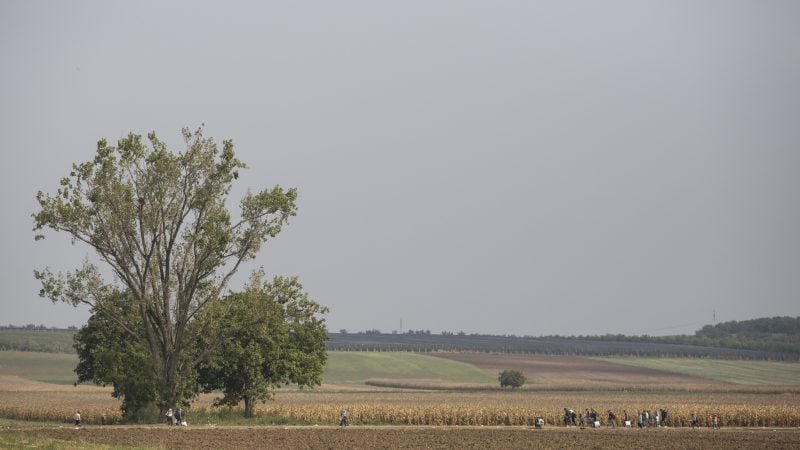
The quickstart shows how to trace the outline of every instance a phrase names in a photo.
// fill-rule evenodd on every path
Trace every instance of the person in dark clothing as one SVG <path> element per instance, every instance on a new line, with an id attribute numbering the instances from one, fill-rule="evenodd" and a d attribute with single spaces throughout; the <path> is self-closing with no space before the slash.
<path id="1" fill-rule="evenodd" d="M 574 410 L 566 408 L 564 408 L 564 423 L 565 427 L 568 426 L 575 426 L 576 424 L 577 416 Z"/>
<path id="2" fill-rule="evenodd" d="M 614 413 L 610 410 L 608 410 L 607 423 L 607 427 L 615 427 L 616 425 L 616 417 Z"/>
<path id="3" fill-rule="evenodd" d="M 179 426 L 182 425 L 182 413 L 181 408 L 179 408 L 175 411 L 174 415 L 175 419 L 175 425 Z"/>

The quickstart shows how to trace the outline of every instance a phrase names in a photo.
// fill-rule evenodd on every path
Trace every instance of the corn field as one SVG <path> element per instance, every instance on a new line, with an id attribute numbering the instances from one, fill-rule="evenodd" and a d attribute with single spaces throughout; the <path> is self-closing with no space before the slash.
<path id="1" fill-rule="evenodd" d="M 256 415 L 264 417 L 279 417 L 312 424 L 337 424 L 340 409 L 348 409 L 350 424 L 453 426 L 533 426 L 536 418 L 541 416 L 549 426 L 563 426 L 563 408 L 570 408 L 580 413 L 590 408 L 597 410 L 604 426 L 609 408 L 616 414 L 619 427 L 625 409 L 633 417 L 641 410 L 665 409 L 669 411 L 669 427 L 689 427 L 693 413 L 699 418 L 701 426 L 709 426 L 712 415 L 720 416 L 723 426 L 746 427 L 800 427 L 800 394 L 793 391 L 788 393 L 652 392 L 491 392 L 474 391 L 462 392 L 364 389 L 360 390 L 323 388 L 318 390 L 289 390 L 278 392 L 275 401 L 256 405 Z M 58 386 L 39 383 L 22 384 L 6 378 L 0 386 L 0 417 L 24 420 L 69 421 L 76 410 L 80 411 L 85 424 L 98 424 L 105 415 L 107 422 L 114 423 L 121 421 L 120 401 L 111 397 L 110 389 L 91 386 Z M 212 406 L 214 395 L 202 395 L 186 413 L 190 418 L 221 411 Z"/>
<path id="2" fill-rule="evenodd" d="M 508 407 L 477 404 L 473 406 L 444 405 L 440 406 L 405 406 L 364 403 L 345 405 L 351 424 L 375 424 L 443 426 L 533 426 L 537 417 L 542 417 L 547 425 L 558 426 L 563 425 L 563 410 L 528 407 Z M 669 405 L 669 427 L 690 427 L 692 414 L 696 414 L 702 426 L 711 426 L 711 415 L 720 415 L 723 426 L 750 427 L 800 427 L 800 413 L 797 408 L 783 405 L 760 405 L 756 407 L 744 404 L 726 405 L 722 407 L 706 407 L 695 404 Z M 338 421 L 340 407 L 333 405 L 282 405 L 266 404 L 256 410 L 262 415 L 284 417 L 310 423 L 334 423 Z M 610 407 L 617 415 L 616 426 L 620 426 L 623 406 Z M 637 409 L 628 409 L 633 417 Z M 601 424 L 607 425 L 604 417 Z"/>

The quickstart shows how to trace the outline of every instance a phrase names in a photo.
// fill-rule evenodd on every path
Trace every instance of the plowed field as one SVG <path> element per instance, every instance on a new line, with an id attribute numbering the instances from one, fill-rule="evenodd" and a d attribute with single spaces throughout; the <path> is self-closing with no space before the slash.
<path id="1" fill-rule="evenodd" d="M 547 428 L 540 430 L 518 427 L 353 427 L 343 429 L 328 427 L 152 427 L 109 426 L 105 427 L 85 427 L 79 430 L 71 427 L 55 428 L 29 428 L 19 431 L 29 434 L 72 441 L 102 444 L 123 444 L 146 447 L 188 449 L 247 449 L 251 448 L 272 449 L 300 448 L 305 449 L 328 448 L 365 449 L 442 448 L 507 449 L 538 448 L 673 448 L 696 449 L 787 449 L 800 447 L 800 430 L 794 429 L 773 430 L 767 429 L 750 430 L 736 429 L 709 430 L 673 429 L 638 430 L 634 429 L 609 429 Z"/>
<path id="2" fill-rule="evenodd" d="M 508 369 L 520 370 L 527 378 L 526 387 L 533 388 L 540 386 L 551 388 L 616 388 L 693 387 L 709 388 L 724 385 L 717 381 L 666 372 L 649 368 L 628 366 L 589 358 L 562 356 L 524 355 L 484 353 L 456 353 L 438 352 L 431 355 L 477 366 L 495 373 Z"/>

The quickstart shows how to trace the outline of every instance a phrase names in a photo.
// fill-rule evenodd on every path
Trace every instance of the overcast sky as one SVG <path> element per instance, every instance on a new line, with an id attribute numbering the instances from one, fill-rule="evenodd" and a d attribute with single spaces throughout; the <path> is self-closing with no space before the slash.
<path id="1" fill-rule="evenodd" d="M 33 268 L 73 269 L 86 257 L 97 260 L 90 249 L 51 232 L 37 243 L 31 230 L 37 190 L 54 191 L 72 163 L 93 159 L 96 140 L 154 130 L 176 150 L 181 150 L 180 128 L 206 124 L 206 136 L 234 140 L 239 157 L 250 166 L 233 192 L 232 205 L 248 187 L 256 191 L 277 184 L 300 189 L 299 214 L 243 271 L 232 287 L 239 289 L 249 271 L 261 265 L 271 274 L 298 275 L 314 299 L 330 308 L 329 329 L 365 330 L 421 329 L 514 334 L 689 333 L 716 317 L 718 321 L 800 313 L 800 1 L 416 1 L 220 2 L 4 1 L 0 4 L 0 157 L 2 209 L 0 220 L 0 324 L 83 325 L 89 312 L 39 298 Z"/>

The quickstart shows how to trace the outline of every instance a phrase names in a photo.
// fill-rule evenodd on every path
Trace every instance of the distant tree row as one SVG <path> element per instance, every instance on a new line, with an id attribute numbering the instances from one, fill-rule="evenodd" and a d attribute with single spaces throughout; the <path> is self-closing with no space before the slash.
<path id="1" fill-rule="evenodd" d="M 565 338 L 587 341 L 620 342 L 631 342 L 688 345 L 706 347 L 739 349 L 775 353 L 796 357 L 800 356 L 800 317 L 773 317 L 739 321 L 724 322 L 714 325 L 705 325 L 693 335 L 653 336 L 644 335 L 636 336 L 628 336 L 620 334 L 610 334 L 595 336 L 571 336 Z M 564 339 L 565 337 L 554 335 L 546 338 Z"/>
<path id="2" fill-rule="evenodd" d="M 773 317 L 739 321 L 731 321 L 703 327 L 693 335 L 656 336 L 615 334 L 566 336 L 554 335 L 536 337 L 527 335 L 520 337 L 513 334 L 498 335 L 445 331 L 438 335 L 431 335 L 430 330 L 410 330 L 401 334 L 393 332 L 392 336 L 431 336 L 435 338 L 428 342 L 398 340 L 390 342 L 379 341 L 365 342 L 358 341 L 344 342 L 335 336 L 329 344 L 329 348 L 336 350 L 352 349 L 358 351 L 402 351 L 465 350 L 559 354 L 575 354 L 604 355 L 613 354 L 675 356 L 686 356 L 713 355 L 713 351 L 707 352 L 689 349 L 670 349 L 656 352 L 630 347 L 613 348 L 608 346 L 600 348 L 582 346 L 578 344 L 565 346 L 553 343 L 544 345 L 544 341 L 568 342 L 639 343 L 741 350 L 757 353 L 735 353 L 728 356 L 773 359 L 800 359 L 800 317 Z M 355 335 L 390 336 L 374 329 Z"/>
<path id="3" fill-rule="evenodd" d="M 11 324 L 7 325 L 0 325 L 0 330 L 25 330 L 48 331 L 77 331 L 79 327 L 72 325 L 66 328 L 60 328 L 53 326 L 48 327 L 42 324 L 39 325 L 29 324 L 18 326 L 17 326 Z"/>
<path id="4" fill-rule="evenodd" d="M 696 332 L 696 336 L 719 337 L 741 335 L 747 335 L 757 337 L 761 337 L 765 335 L 775 335 L 800 336 L 800 317 L 794 317 L 784 316 L 782 317 L 762 318 L 740 321 L 732 321 L 724 322 L 714 325 L 706 325 Z"/>

